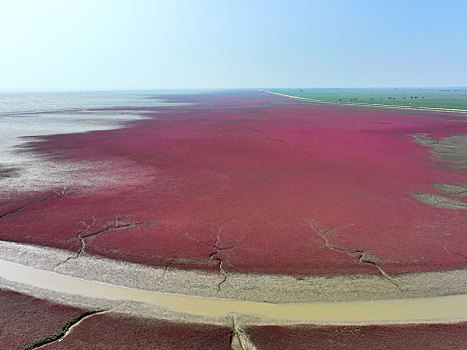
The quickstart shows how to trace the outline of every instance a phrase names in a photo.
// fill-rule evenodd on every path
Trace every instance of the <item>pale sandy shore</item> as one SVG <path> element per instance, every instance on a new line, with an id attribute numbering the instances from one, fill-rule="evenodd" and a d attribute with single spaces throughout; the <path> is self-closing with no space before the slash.
<path id="1" fill-rule="evenodd" d="M 300 281 L 288 276 L 268 275 L 229 274 L 221 290 L 217 292 L 217 282 L 222 277 L 215 273 L 156 268 L 88 256 L 67 260 L 71 254 L 67 251 L 1 241 L 0 246 L 0 287 L 6 288 L 73 306 L 110 309 L 114 312 L 165 319 L 220 324 L 231 324 L 232 314 L 242 320 L 243 324 L 288 324 L 301 323 L 324 324 L 373 324 L 461 322 L 467 320 L 467 278 L 465 270 L 411 274 L 394 277 L 399 289 L 380 276 L 355 275 L 324 278 L 310 277 Z"/>

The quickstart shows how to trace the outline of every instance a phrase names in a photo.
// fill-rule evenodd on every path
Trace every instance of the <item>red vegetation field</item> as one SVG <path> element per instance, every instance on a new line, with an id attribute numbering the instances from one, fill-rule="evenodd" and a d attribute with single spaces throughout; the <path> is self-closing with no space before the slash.
<path id="1" fill-rule="evenodd" d="M 230 327 L 190 323 L 178 323 L 162 320 L 153 320 L 120 315 L 109 313 L 103 313 L 62 305 L 56 303 L 7 290 L 0 290 L 0 349 L 33 349 L 37 348 L 46 349 L 168 349 L 230 349 Z"/>
<path id="2" fill-rule="evenodd" d="M 30 145 L 30 151 L 38 152 L 56 161 L 101 162 L 103 169 L 96 169 L 95 177 L 117 172 L 138 179 L 130 185 L 115 183 L 108 175 L 108 186 L 68 190 L 65 194 L 57 195 L 52 192 L 21 194 L 0 203 L 0 215 L 11 212 L 0 219 L 0 239 L 64 248 L 77 252 L 81 243 L 78 236 L 85 237 L 85 253 L 151 265 L 166 265 L 186 269 L 217 269 L 218 259 L 222 259 L 225 271 L 300 274 L 380 273 L 374 265 L 359 260 L 376 262 L 389 273 L 456 269 L 467 266 L 464 258 L 467 211 L 435 208 L 413 198 L 413 193 L 440 193 L 431 184 L 465 181 L 466 173 L 427 163 L 435 161 L 428 148 L 413 142 L 411 133 L 428 133 L 434 138 L 467 133 L 467 124 L 448 114 L 287 103 L 287 99 L 259 92 L 239 93 L 163 97 L 171 100 L 196 103 L 188 106 L 154 108 L 154 113 L 143 112 L 149 119 L 132 122 L 123 129 L 51 136 Z"/>
<path id="3" fill-rule="evenodd" d="M 155 320 L 109 314 L 98 314 L 85 320 L 60 342 L 56 342 L 44 348 L 49 350 L 58 349 L 74 350 L 87 349 L 164 349 L 168 350 L 195 349 L 230 350 L 231 327 L 202 324 L 186 323 L 178 323 L 161 320 Z"/>
<path id="4" fill-rule="evenodd" d="M 25 349 L 35 343 L 55 334 L 60 334 L 64 325 L 71 320 L 78 318 L 85 310 L 68 306 L 61 305 L 8 290 L 0 290 L 0 349 Z"/>
<path id="5" fill-rule="evenodd" d="M 251 341 L 260 349 L 278 350 L 283 349 L 305 350 L 312 349 L 345 349 L 378 350 L 392 349 L 397 350 L 433 350 L 437 349 L 454 350 L 465 348 L 467 341 L 466 323 L 459 324 L 423 325 L 396 325 L 374 326 L 292 326 L 288 327 L 278 326 L 259 326 L 249 327 L 247 331 Z"/>

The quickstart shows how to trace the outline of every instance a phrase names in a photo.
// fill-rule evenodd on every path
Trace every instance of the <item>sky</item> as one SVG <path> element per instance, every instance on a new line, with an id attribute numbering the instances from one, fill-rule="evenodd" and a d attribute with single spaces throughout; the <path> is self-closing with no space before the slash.
<path id="1" fill-rule="evenodd" d="M 296 0 L 98 0 L 0 0 L 0 91 L 115 90 L 138 89 L 183 89 L 297 87 L 467 87 L 467 1 L 442 0 L 420 1 Z"/>

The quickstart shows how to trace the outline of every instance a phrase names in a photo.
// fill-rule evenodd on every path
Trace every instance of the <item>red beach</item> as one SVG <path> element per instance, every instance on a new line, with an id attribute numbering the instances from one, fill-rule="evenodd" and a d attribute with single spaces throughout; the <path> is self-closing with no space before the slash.
<path id="1" fill-rule="evenodd" d="M 465 172 L 450 168 L 448 160 L 432 154 L 430 147 L 415 143 L 413 135 L 426 134 L 434 140 L 467 133 L 467 124 L 449 114 L 292 103 L 287 99 L 262 92 L 241 92 L 204 95 L 164 96 L 165 99 L 194 103 L 190 105 L 141 111 L 147 119 L 130 122 L 122 129 L 48 136 L 29 144 L 28 149 L 58 163 L 65 162 L 101 164 L 97 169 L 83 171 L 82 178 L 99 177 L 107 179 L 101 186 L 49 190 L 41 193 L 13 193 L 2 202 L 0 239 L 67 249 L 76 252 L 85 249 L 85 253 L 155 266 L 165 266 L 170 262 L 173 268 L 217 270 L 220 262 L 225 271 L 303 275 L 371 273 L 380 275 L 380 268 L 391 274 L 458 269 L 465 267 L 465 231 L 467 216 L 465 208 L 449 209 L 432 206 L 417 199 L 416 194 L 440 194 L 434 183 L 451 184 L 466 180 Z M 112 179 L 115 174 L 132 180 L 130 185 Z M 465 204 L 465 197 L 456 201 Z"/>

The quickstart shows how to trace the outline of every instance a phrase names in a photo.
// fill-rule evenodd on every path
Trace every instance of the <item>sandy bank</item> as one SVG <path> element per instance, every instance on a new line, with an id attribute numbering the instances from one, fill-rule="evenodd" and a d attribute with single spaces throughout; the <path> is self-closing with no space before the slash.
<path id="1" fill-rule="evenodd" d="M 252 316 L 245 316 L 248 322 L 271 323 L 364 324 L 461 321 L 467 319 L 465 309 L 467 289 L 465 271 L 434 272 L 396 276 L 400 289 L 394 288 L 383 277 L 358 275 L 350 277 L 310 278 L 299 281 L 287 276 L 233 274 L 228 276 L 225 287 L 217 293 L 216 282 L 221 276 L 214 273 L 204 273 L 171 269 L 159 269 L 133 264 L 85 256 L 62 263 L 70 254 L 65 251 L 6 242 L 0 242 L 2 286 L 40 297 L 82 307 L 116 307 L 113 311 L 158 318 L 196 320 L 223 324 L 226 318 L 230 319 L 232 313 Z"/>

